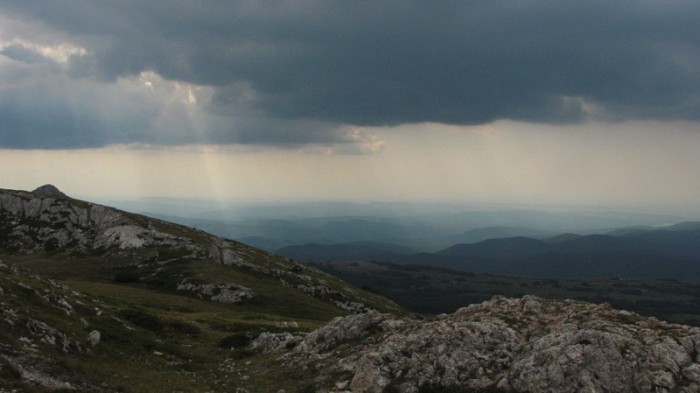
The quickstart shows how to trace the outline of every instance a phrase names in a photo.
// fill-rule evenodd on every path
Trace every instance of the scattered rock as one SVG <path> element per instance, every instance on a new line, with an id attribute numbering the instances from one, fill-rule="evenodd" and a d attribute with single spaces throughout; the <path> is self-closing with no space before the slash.
<path id="1" fill-rule="evenodd" d="M 16 371 L 22 380 L 30 386 L 35 385 L 44 389 L 38 389 L 42 391 L 46 390 L 51 391 L 57 390 L 66 391 L 91 391 L 98 392 L 103 390 L 91 384 L 76 378 L 71 373 L 58 363 L 47 358 L 40 354 L 32 352 L 20 352 L 5 344 L 0 343 L 0 358 L 9 365 Z M 0 378 L 0 391 L 4 393 L 2 381 Z M 13 393 L 18 390 L 12 390 Z"/>
<path id="2" fill-rule="evenodd" d="M 283 322 L 279 322 L 275 324 L 276 327 L 281 328 L 287 328 L 296 329 L 300 326 L 299 325 L 296 321 L 291 321 L 289 322 L 285 321 Z"/>
<path id="3" fill-rule="evenodd" d="M 211 244 L 208 251 L 210 257 L 221 264 L 226 265 L 245 266 L 255 268 L 255 265 L 246 262 L 233 248 L 229 242 L 222 238 L 215 238 Z"/>
<path id="4" fill-rule="evenodd" d="M 362 303 L 349 300 L 345 295 L 338 291 L 332 289 L 323 283 L 320 282 L 307 285 L 305 284 L 299 284 L 294 287 L 313 297 L 332 302 L 336 307 L 354 314 L 364 313 L 373 310 L 369 307 Z M 305 278 L 310 282 L 314 281 L 310 277 L 306 276 L 299 276 Z"/>
<path id="5" fill-rule="evenodd" d="M 73 308 L 64 298 L 60 298 L 57 302 L 58 305 L 69 315 L 73 312 Z"/>
<path id="6" fill-rule="evenodd" d="M 253 350 L 265 353 L 281 352 L 293 348 L 301 341 L 300 337 L 291 334 L 287 332 L 283 333 L 278 333 L 262 332 L 256 339 L 252 341 L 249 347 Z"/>
<path id="7" fill-rule="evenodd" d="M 177 291 L 187 291 L 192 292 L 197 296 L 202 299 L 206 298 L 212 301 L 229 304 L 239 303 L 254 298 L 254 292 L 249 288 L 235 284 L 196 284 L 183 280 L 177 287 Z"/>
<path id="8" fill-rule="evenodd" d="M 330 350 L 345 342 L 358 340 L 370 334 L 382 331 L 384 326 L 382 322 L 389 317 L 374 311 L 362 314 L 356 314 L 345 317 L 338 317 L 334 319 L 327 325 L 308 334 L 295 350 L 302 352 L 317 351 L 315 352 Z"/>
<path id="9" fill-rule="evenodd" d="M 97 346 L 100 342 L 101 337 L 101 333 L 96 330 L 92 330 L 88 335 L 86 341 L 93 347 Z"/>

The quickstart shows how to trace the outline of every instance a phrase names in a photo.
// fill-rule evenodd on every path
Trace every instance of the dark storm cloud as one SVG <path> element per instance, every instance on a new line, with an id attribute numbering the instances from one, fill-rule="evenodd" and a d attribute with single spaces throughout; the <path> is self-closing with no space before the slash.
<path id="1" fill-rule="evenodd" d="M 343 140 L 344 135 L 320 130 L 343 124 L 366 126 L 427 122 L 458 124 L 478 124 L 504 119 L 551 123 L 570 123 L 592 118 L 607 120 L 647 119 L 668 120 L 699 120 L 700 109 L 700 2 L 690 1 L 379 1 L 151 1 L 3 2 L 0 10 L 14 18 L 41 22 L 40 26 L 60 33 L 86 49 L 88 54 L 71 56 L 68 69 L 72 77 L 112 81 L 150 69 L 167 79 L 214 87 L 214 93 L 206 109 L 213 117 L 252 118 L 230 133 L 225 127 L 207 136 L 214 142 L 286 143 L 287 138 L 300 143 Z M 37 61 L 19 47 L 3 49 L 5 57 Z M 315 125 L 313 132 L 301 132 L 307 124 Z"/>
<path id="2" fill-rule="evenodd" d="M 0 54 L 17 61 L 31 64 L 36 63 L 51 63 L 51 61 L 44 56 L 37 52 L 23 46 L 19 44 L 15 44 L 6 47 L 0 50 Z"/>

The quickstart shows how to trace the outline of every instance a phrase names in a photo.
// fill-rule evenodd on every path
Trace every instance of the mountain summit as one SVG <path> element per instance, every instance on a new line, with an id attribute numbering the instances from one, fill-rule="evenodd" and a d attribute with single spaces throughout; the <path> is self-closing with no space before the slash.
<path id="1" fill-rule="evenodd" d="M 32 195 L 33 194 L 37 196 L 52 197 L 60 197 L 67 198 L 67 195 L 62 192 L 56 187 L 50 184 L 45 185 L 41 186 L 32 191 Z"/>

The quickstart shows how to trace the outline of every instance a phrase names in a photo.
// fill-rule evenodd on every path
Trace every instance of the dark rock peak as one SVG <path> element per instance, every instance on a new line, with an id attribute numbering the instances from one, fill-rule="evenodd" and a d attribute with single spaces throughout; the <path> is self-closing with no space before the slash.
<path id="1" fill-rule="evenodd" d="M 46 184 L 39 187 L 32 191 L 33 194 L 37 196 L 42 196 L 57 197 L 68 198 L 68 196 L 62 192 L 56 187 L 50 184 Z"/>

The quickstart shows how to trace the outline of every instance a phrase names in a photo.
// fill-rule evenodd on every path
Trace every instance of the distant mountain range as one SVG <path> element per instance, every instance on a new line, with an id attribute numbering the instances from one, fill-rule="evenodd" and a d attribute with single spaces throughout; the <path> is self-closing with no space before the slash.
<path id="1" fill-rule="evenodd" d="M 278 250 L 277 253 L 293 259 L 305 261 L 386 261 L 398 259 L 402 257 L 406 257 L 415 253 L 412 249 L 387 243 L 375 242 L 352 242 L 348 243 L 338 244 L 333 245 L 313 243 L 299 246 L 290 246 Z"/>
<path id="2" fill-rule="evenodd" d="M 223 237 L 236 239 L 268 251 L 275 251 L 282 248 L 310 243 L 333 244 L 360 242 L 375 242 L 395 244 L 412 249 L 413 253 L 424 252 L 435 252 L 456 244 L 477 242 L 489 239 L 520 236 L 544 240 L 563 233 L 590 234 L 603 234 L 621 228 L 653 228 L 690 219 L 675 215 L 620 212 L 596 210 L 557 210 L 536 208 L 480 206 L 418 203 L 364 203 L 326 202 L 274 203 L 198 201 L 174 199 L 151 199 L 135 201 L 114 201 L 111 205 L 133 212 L 197 228 Z"/>
<path id="3" fill-rule="evenodd" d="M 671 278 L 687 280 L 700 280 L 700 222 L 684 222 L 679 224 L 661 227 L 639 227 L 619 229 L 606 234 L 581 235 L 563 234 L 543 239 L 520 236 L 489 239 L 471 243 L 459 243 L 434 253 L 409 253 L 407 249 L 393 249 L 386 244 L 378 243 L 348 243 L 333 245 L 309 244 L 278 249 L 279 254 L 303 261 L 379 261 L 450 268 L 455 270 L 516 276 L 531 276 L 555 278 L 570 277 L 610 277 Z M 484 233 L 495 233 L 490 229 Z"/>
<path id="4" fill-rule="evenodd" d="M 132 210 L 152 210 L 153 215 L 166 220 L 197 228 L 223 237 L 236 239 L 253 246 L 301 261 L 376 261 L 442 267 L 459 270 L 497 274 L 548 277 L 630 277 L 700 279 L 696 261 L 700 260 L 699 223 L 678 216 L 604 211 L 566 211 L 471 207 L 433 204 L 306 202 L 302 203 L 243 203 L 228 205 L 214 202 L 207 204 L 195 201 L 149 199 L 127 205 Z"/>

